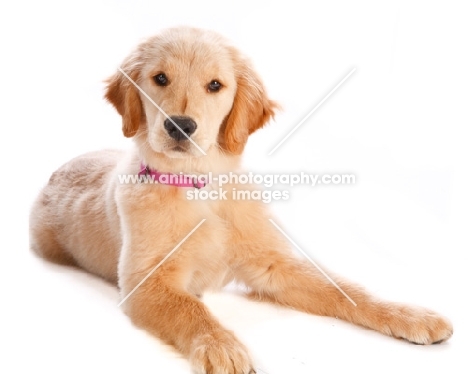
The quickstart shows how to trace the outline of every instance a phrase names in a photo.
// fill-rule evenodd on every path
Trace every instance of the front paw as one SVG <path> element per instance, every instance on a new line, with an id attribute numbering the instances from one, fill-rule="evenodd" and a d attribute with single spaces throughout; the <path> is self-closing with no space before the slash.
<path id="1" fill-rule="evenodd" d="M 193 341 L 192 347 L 189 358 L 193 369 L 196 374 L 255 374 L 248 352 L 244 345 L 239 342 L 232 332 L 221 330 L 200 336 Z"/>
<path id="2" fill-rule="evenodd" d="M 396 308 L 391 314 L 391 316 L 387 322 L 386 327 L 390 331 L 384 331 L 395 337 L 404 339 L 417 344 L 433 344 L 442 342 L 450 338 L 453 333 L 453 328 L 451 322 L 447 319 L 430 310 L 424 308 L 407 306 L 403 305 Z"/>

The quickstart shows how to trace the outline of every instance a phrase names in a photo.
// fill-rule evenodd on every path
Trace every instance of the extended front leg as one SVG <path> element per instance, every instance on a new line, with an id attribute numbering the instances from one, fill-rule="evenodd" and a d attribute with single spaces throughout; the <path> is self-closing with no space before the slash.
<path id="1" fill-rule="evenodd" d="M 387 335 L 405 339 L 418 344 L 429 344 L 444 341 L 452 335 L 452 326 L 448 320 L 429 310 L 423 308 L 382 301 L 370 295 L 361 288 L 341 280 L 335 280 L 341 289 L 357 304 L 355 305 L 310 264 L 290 256 L 282 254 L 276 251 L 263 250 L 254 254 L 256 261 L 240 263 L 236 270 L 239 279 L 245 282 L 252 290 L 252 296 L 313 314 L 336 317 L 363 326 L 373 329 Z"/>
<path id="2" fill-rule="evenodd" d="M 135 200 L 132 195 L 133 191 L 127 189 L 129 193 L 120 200 L 132 204 L 121 204 L 121 212 L 124 235 L 124 241 L 119 264 L 119 285 L 121 290 L 122 302 L 121 306 L 135 324 L 171 344 L 189 359 L 196 374 L 244 374 L 255 373 L 247 350 L 234 334 L 223 327 L 196 296 L 204 287 L 223 279 L 223 252 L 220 248 L 223 231 L 216 217 L 210 216 L 209 211 L 197 209 L 188 209 L 182 203 L 168 205 L 160 195 L 151 194 L 151 190 L 145 195 L 145 199 Z M 148 219 L 148 206 L 156 208 L 159 215 Z M 158 267 L 162 260 L 178 245 L 177 250 Z M 203 219 L 207 219 L 195 231 L 192 231 Z M 151 271 L 152 273 L 143 283 L 139 284 Z M 180 211 L 186 212 L 183 216 Z"/>
<path id="3" fill-rule="evenodd" d="M 245 283 L 252 291 L 252 296 L 258 299 L 270 301 L 312 314 L 335 317 L 376 330 L 384 334 L 404 339 L 419 344 L 428 344 L 440 342 L 450 338 L 453 331 L 451 323 L 444 317 L 424 308 L 383 301 L 371 295 L 358 286 L 332 276 L 333 279 L 346 294 L 355 302 L 356 306 L 307 260 L 292 254 L 285 239 L 267 219 L 258 220 L 253 217 L 247 226 L 238 220 L 236 236 L 244 238 L 232 250 L 235 255 L 233 262 L 237 279 Z"/>
<path id="4" fill-rule="evenodd" d="M 243 374 L 253 373 L 251 361 L 247 350 L 237 339 L 234 334 L 221 326 L 199 299 L 185 291 L 170 284 L 159 274 L 149 279 L 126 300 L 124 305 L 127 313 L 136 325 L 154 334 L 175 347 L 190 360 L 193 370 L 198 374 L 238 373 Z"/>

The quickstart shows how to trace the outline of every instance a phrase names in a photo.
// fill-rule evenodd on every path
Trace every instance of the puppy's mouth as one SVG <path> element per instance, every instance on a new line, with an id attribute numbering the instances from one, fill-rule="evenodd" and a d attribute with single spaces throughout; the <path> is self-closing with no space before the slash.
<path id="1" fill-rule="evenodd" d="M 189 140 L 185 140 L 183 141 L 171 141 L 167 142 L 164 152 L 168 157 L 173 158 L 182 158 L 191 157 L 189 158 L 196 157 L 194 158 L 202 157 L 206 155 L 206 150 L 204 142 L 199 143 L 195 143 L 199 140 L 193 140 L 194 144 Z"/>
<path id="2" fill-rule="evenodd" d="M 168 147 L 164 153 L 169 157 L 172 158 L 180 158 L 193 157 L 193 153 L 189 144 L 186 145 L 176 144 L 174 146 Z"/>
<path id="3" fill-rule="evenodd" d="M 177 152 L 184 152 L 188 151 L 184 148 L 178 145 L 174 147 L 170 150 Z"/>
<path id="4" fill-rule="evenodd" d="M 199 146 L 192 144 L 189 140 L 181 141 L 175 141 L 167 139 L 163 144 L 156 144 L 156 147 L 151 147 L 156 151 L 164 154 L 170 158 L 189 158 L 196 157 L 194 158 L 202 157 L 206 155 L 205 147 Z M 156 149 L 159 148 L 159 150 Z"/>

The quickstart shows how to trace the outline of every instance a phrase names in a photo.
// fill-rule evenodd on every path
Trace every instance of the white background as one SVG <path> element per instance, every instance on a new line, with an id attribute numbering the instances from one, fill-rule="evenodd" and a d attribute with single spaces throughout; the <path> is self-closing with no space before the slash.
<path id="1" fill-rule="evenodd" d="M 468 14 L 462 1 L 317 2 L 281 1 L 92 1 L 75 2 L 29 1 L 1 2 L 0 19 L 1 234 L 0 267 L 1 287 L 0 335 L 2 372 L 95 373 L 190 373 L 188 362 L 169 347 L 135 327 L 117 307 L 118 291 L 99 279 L 82 272 L 44 263 L 28 251 L 28 209 L 52 171 L 75 155 L 94 149 L 131 147 L 131 142 L 121 135 L 119 115 L 102 99 L 104 79 L 113 73 L 127 53 L 140 39 L 168 26 L 189 25 L 218 30 L 251 57 L 271 94 L 284 108 L 272 124 L 252 137 L 245 153 L 246 168 L 266 172 L 355 173 L 358 179 L 354 186 L 304 187 L 292 189 L 290 201 L 271 204 L 281 225 L 302 248 L 328 268 L 362 284 L 380 297 L 424 305 L 447 315 L 454 322 L 455 334 L 449 342 L 435 346 L 416 346 L 329 318 L 317 317 L 268 305 L 249 302 L 233 291 L 205 296 L 205 301 L 216 316 L 248 346 L 261 373 L 466 373 L 467 329 L 467 194 L 468 56 L 467 52 Z M 272 157 L 266 155 L 354 66 L 358 70 Z"/>

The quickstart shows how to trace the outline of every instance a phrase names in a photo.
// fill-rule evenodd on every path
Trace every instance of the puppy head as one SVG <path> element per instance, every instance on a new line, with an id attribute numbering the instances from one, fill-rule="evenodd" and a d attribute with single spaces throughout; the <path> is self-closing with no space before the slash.
<path id="1" fill-rule="evenodd" d="M 125 75 L 120 70 L 108 80 L 106 99 L 114 105 L 121 116 L 123 133 L 127 137 L 134 137 L 139 142 L 146 143 L 150 147 L 141 147 L 148 151 L 160 153 L 171 158 L 200 157 L 212 147 L 218 147 L 232 154 L 241 154 L 249 135 L 262 126 L 273 116 L 276 104 L 268 99 L 263 84 L 246 59 L 220 36 L 214 33 L 192 28 L 177 28 L 168 30 L 143 42 L 124 62 L 121 67 Z"/>

